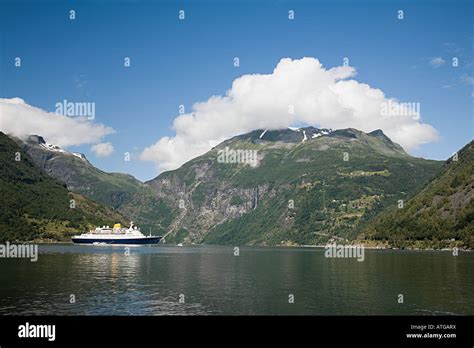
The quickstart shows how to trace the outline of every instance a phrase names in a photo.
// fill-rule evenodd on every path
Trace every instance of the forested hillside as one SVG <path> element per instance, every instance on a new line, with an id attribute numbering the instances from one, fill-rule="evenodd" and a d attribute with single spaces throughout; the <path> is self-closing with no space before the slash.
<path id="1" fill-rule="evenodd" d="M 41 239 L 69 240 L 69 236 L 99 225 L 110 225 L 115 222 L 127 223 L 127 219 L 118 213 L 78 194 L 69 192 L 65 186 L 46 174 L 35 166 L 30 157 L 20 148 L 16 142 L 0 132 L 0 241 L 23 241 Z"/>

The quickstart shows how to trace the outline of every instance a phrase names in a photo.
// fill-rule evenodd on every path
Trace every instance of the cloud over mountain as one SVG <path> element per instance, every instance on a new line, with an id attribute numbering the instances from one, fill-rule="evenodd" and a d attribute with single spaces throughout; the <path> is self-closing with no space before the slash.
<path id="1" fill-rule="evenodd" d="M 91 151 L 98 157 L 106 157 L 112 154 L 114 150 L 114 149 L 113 145 L 109 142 L 105 142 L 107 143 L 102 143 L 96 144 L 91 147 Z"/>
<path id="2" fill-rule="evenodd" d="M 0 99 L 0 130 L 6 133 L 22 138 L 31 134 L 37 134 L 41 135 L 50 143 L 66 147 L 74 145 L 89 144 L 93 144 L 98 142 L 105 136 L 115 132 L 112 128 L 92 122 L 83 118 L 75 117 L 69 117 L 46 111 L 36 107 L 29 105 L 21 98 Z"/>
<path id="3" fill-rule="evenodd" d="M 173 125 L 176 135 L 172 137 L 162 137 L 154 144 L 144 149 L 140 156 L 141 160 L 156 162 L 160 171 L 174 169 L 196 156 L 203 154 L 213 146 L 230 137 L 257 129 L 272 129 L 283 128 L 297 124 L 305 124 L 319 127 L 336 129 L 352 127 L 368 132 L 380 128 L 393 140 L 408 150 L 437 139 L 438 133 L 431 125 L 422 123 L 420 115 L 406 115 L 394 112 L 381 112 L 389 104 L 392 108 L 402 105 L 395 99 L 386 97 L 382 91 L 355 80 L 356 71 L 353 67 L 343 66 L 326 69 L 316 58 L 306 57 L 293 60 L 289 58 L 282 59 L 271 74 L 256 74 L 244 75 L 234 80 L 232 86 L 224 96 L 212 96 L 206 101 L 194 104 L 192 112 L 175 117 Z"/>

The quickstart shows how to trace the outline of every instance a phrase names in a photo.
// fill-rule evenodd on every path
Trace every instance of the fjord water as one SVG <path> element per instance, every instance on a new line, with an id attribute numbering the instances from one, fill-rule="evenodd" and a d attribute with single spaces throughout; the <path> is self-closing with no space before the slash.
<path id="1" fill-rule="evenodd" d="M 405 314 L 412 315 L 474 314 L 474 253 L 460 252 L 458 257 L 447 251 L 414 251 L 366 250 L 363 263 L 354 259 L 325 259 L 323 248 L 294 248 L 240 247 L 240 256 L 235 256 L 233 247 L 207 246 L 192 246 L 186 247 L 152 246 L 130 247 L 128 256 L 124 246 L 40 245 L 38 261 L 32 262 L 28 259 L 0 259 L 0 314 L 5 315 L 265 315 L 387 315 Z M 289 294 L 294 295 L 294 303 L 289 303 Z M 403 303 L 398 303 L 399 294 L 403 295 Z M 179 303 L 180 295 L 184 295 L 184 303 Z M 70 303 L 71 295 L 75 296 L 75 303 Z"/>

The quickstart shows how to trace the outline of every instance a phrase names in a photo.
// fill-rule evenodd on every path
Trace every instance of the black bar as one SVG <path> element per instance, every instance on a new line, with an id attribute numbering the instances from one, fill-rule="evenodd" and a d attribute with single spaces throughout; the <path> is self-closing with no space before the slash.
<path id="1" fill-rule="evenodd" d="M 140 344 L 184 344 L 188 345 L 205 344 L 284 344 L 288 345 L 303 344 L 402 344 L 431 346 L 440 344 L 449 346 L 460 345 L 472 347 L 474 340 L 474 321 L 472 316 L 332 316 L 209 316 L 185 317 L 181 316 L 141 317 L 85 316 L 80 317 L 36 316 L 0 316 L 0 344 L 2 348 L 17 345 L 93 344 L 108 345 L 124 344 L 134 346 Z M 19 326 L 28 323 L 32 325 L 55 325 L 55 340 L 51 342 L 46 338 L 19 338 Z M 406 334 L 421 334 L 455 334 L 457 337 L 427 338 L 408 338 Z M 418 328 L 427 327 L 422 331 Z"/>

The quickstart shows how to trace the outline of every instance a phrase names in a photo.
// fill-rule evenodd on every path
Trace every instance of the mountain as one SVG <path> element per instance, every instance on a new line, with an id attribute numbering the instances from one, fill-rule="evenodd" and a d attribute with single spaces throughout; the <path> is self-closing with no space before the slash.
<path id="1" fill-rule="evenodd" d="M 222 143 L 205 154 L 186 163 L 178 169 L 160 174 L 157 178 L 145 183 L 146 191 L 135 195 L 127 206 L 120 207 L 142 225 L 165 232 L 169 231 L 166 241 L 226 244 L 270 244 L 274 245 L 311 244 L 325 243 L 332 238 L 353 239 L 357 237 L 360 229 L 385 207 L 395 204 L 400 199 L 406 200 L 422 185 L 426 184 L 440 169 L 442 162 L 427 160 L 410 156 L 398 145 L 394 143 L 380 130 L 368 133 L 353 129 L 330 130 L 307 127 L 298 129 L 260 130 L 237 136 Z"/>
<path id="2" fill-rule="evenodd" d="M 66 151 L 59 146 L 47 143 L 43 137 L 38 135 L 31 135 L 25 139 L 20 139 L 12 137 L 30 157 L 38 168 L 65 185 L 71 191 L 76 192 L 97 202 L 112 208 L 126 216 L 132 217 L 138 224 L 146 229 L 153 227 L 153 233 L 164 233 L 175 215 L 173 211 L 151 192 L 147 186 L 130 175 L 119 173 L 107 173 L 93 166 L 83 154 Z"/>
<path id="3" fill-rule="evenodd" d="M 335 239 L 346 240 L 369 239 L 386 244 L 389 237 L 371 225 L 375 217 L 382 217 L 384 210 L 401 200 L 405 202 L 435 177 L 444 162 L 411 157 L 380 130 L 367 133 L 351 128 L 336 130 L 306 127 L 274 130 L 261 129 L 234 137 L 220 144 L 205 154 L 186 163 L 178 169 L 160 174 L 157 178 L 143 184 L 129 175 L 103 172 L 88 162 L 84 155 L 69 152 L 48 143 L 39 136 L 31 136 L 25 141 L 17 140 L 23 149 L 42 170 L 66 185 L 70 189 L 96 201 L 117 209 L 120 213 L 133 219 L 145 230 L 152 229 L 154 233 L 166 234 L 167 242 L 282 245 L 320 244 Z"/>
<path id="4" fill-rule="evenodd" d="M 457 152 L 457 159 L 453 157 L 446 161 L 438 175 L 407 202 L 402 208 L 394 207 L 383 212 L 366 228 L 360 238 L 371 239 L 390 244 L 396 247 L 427 245 L 434 248 L 442 248 L 450 246 L 457 246 L 463 248 L 474 248 L 474 140 Z"/>
<path id="5" fill-rule="evenodd" d="M 77 153 L 69 152 L 56 145 L 48 144 L 43 137 L 36 135 L 31 135 L 25 140 L 15 139 L 22 148 L 32 159 L 37 166 L 59 181 L 66 184 L 69 190 L 82 194 L 102 204 L 108 205 L 113 208 L 118 208 L 125 202 L 129 201 L 134 194 L 142 188 L 143 184 L 130 175 L 118 173 L 107 173 L 98 169 L 91 164 L 83 154 Z"/>
<path id="6" fill-rule="evenodd" d="M 69 192 L 65 186 L 43 172 L 17 143 L 0 131 L 0 241 L 19 241 L 44 239 L 67 240 L 69 236 L 98 225 L 109 225 L 114 222 L 126 223 L 128 221 L 120 214 L 78 194 Z"/>

